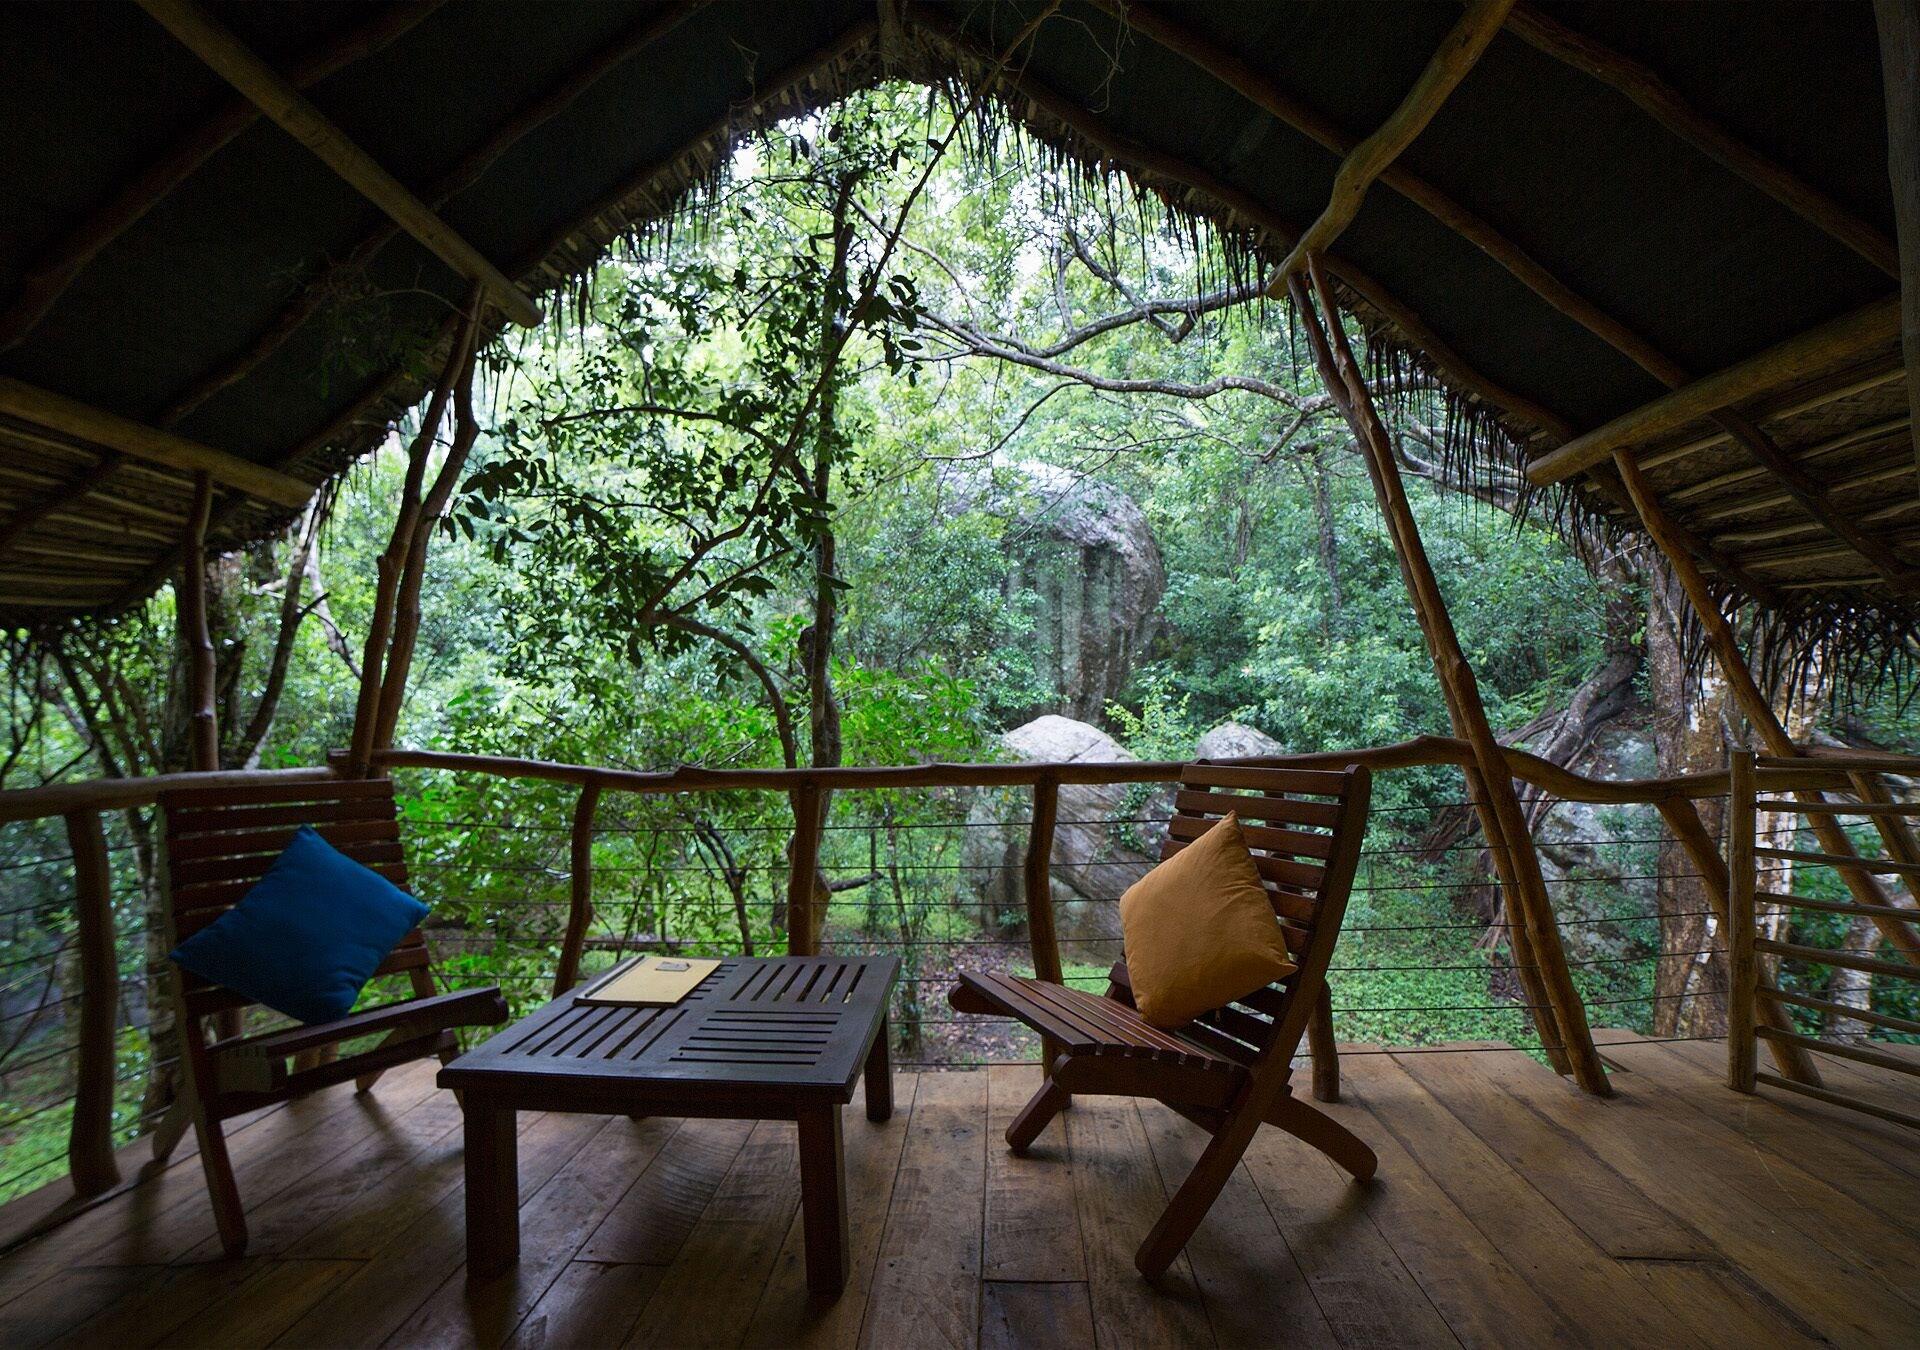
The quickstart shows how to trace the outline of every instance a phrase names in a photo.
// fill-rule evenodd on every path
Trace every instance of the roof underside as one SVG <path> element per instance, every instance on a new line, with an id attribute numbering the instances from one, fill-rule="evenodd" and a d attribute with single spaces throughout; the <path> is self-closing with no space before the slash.
<path id="1" fill-rule="evenodd" d="M 277 126 L 255 119 L 204 158 L 78 268 L 37 321 L 8 334 L 35 282 L 119 195 L 238 104 L 231 88 L 135 5 L 12 4 L 1 32 L 0 299 L 0 374 L 319 484 L 383 437 L 393 417 L 415 399 L 467 284 Z M 756 118 L 783 114 L 888 74 L 968 74 L 1039 11 L 1033 5 L 956 4 L 908 14 L 909 42 L 881 42 L 872 0 L 721 0 L 678 15 L 648 4 L 466 0 L 380 9 L 330 0 L 210 6 L 247 45 L 284 72 L 385 27 L 304 92 L 323 113 L 528 292 L 552 291 L 589 266 L 609 238 L 668 210 Z M 1710 157 L 1613 87 L 1523 40 L 1510 23 L 1399 162 L 1692 377 L 1716 371 L 1896 291 L 1888 272 Z M 1326 205 L 1340 158 L 1199 63 L 1083 0 L 1069 0 L 1041 28 L 1005 109 L 1080 162 L 1124 170 L 1273 257 Z M 1478 417 L 1499 416 L 1516 459 L 1531 458 L 1665 394 L 1665 384 L 1396 187 L 1380 182 L 1329 255 L 1344 295 L 1387 348 L 1420 352 Z M 1653 69 L 1692 109 L 1889 239 L 1894 232 L 1879 54 L 1868 4 L 1663 4 L 1608 0 L 1533 11 Z M 159 585 L 178 556 L 191 490 L 184 473 L 129 461 L 87 483 L 100 447 L 0 417 L 0 624 L 27 625 L 126 603 Z M 1903 643 L 1914 621 L 1903 592 L 1713 422 L 1703 420 L 1638 448 L 1657 488 L 1729 592 L 1760 597 L 1778 617 L 1867 629 Z M 1451 3 L 1168 6 L 1161 14 L 1358 140 L 1394 110 L 1461 12 Z M 1742 406 L 1901 565 L 1920 564 L 1920 513 L 1896 338 Z M 259 536 L 287 511 L 232 494 L 215 509 L 215 547 Z M 1618 484 L 1583 477 L 1577 500 L 1598 515 L 1619 513 Z M 577 94 L 535 126 L 523 112 L 569 86 Z M 578 73 L 624 45 L 631 53 L 582 87 Z"/>

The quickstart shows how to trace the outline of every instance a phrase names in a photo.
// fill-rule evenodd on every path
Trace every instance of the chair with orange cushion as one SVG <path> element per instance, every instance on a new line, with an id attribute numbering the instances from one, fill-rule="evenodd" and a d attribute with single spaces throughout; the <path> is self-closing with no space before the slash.
<path id="1" fill-rule="evenodd" d="M 1126 960 L 1115 964 L 1104 996 L 1033 978 L 986 972 L 961 972 L 949 1001 L 960 1012 L 1011 1016 L 1040 1032 L 1055 1053 L 1042 1086 L 1006 1131 L 1010 1150 L 1023 1153 L 1075 1093 L 1156 1098 L 1212 1134 L 1211 1141 L 1136 1254 L 1136 1266 L 1151 1279 L 1165 1271 L 1194 1233 L 1262 1123 L 1275 1125 L 1320 1150 L 1360 1181 L 1373 1176 L 1377 1159 L 1365 1142 L 1291 1091 L 1291 1063 L 1311 1020 L 1325 1004 L 1326 975 L 1350 892 L 1368 814 L 1371 775 L 1363 765 L 1337 771 L 1194 764 L 1185 768 L 1161 860 L 1172 858 L 1233 812 L 1241 819 L 1244 839 L 1297 969 L 1278 980 L 1172 1028 L 1156 1027 L 1137 1011 Z"/>

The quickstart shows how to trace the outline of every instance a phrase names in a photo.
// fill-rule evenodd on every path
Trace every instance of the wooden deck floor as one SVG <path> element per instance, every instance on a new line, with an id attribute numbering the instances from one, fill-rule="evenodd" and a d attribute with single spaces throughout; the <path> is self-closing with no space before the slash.
<path id="1" fill-rule="evenodd" d="M 1416 1345 L 1920 1344 L 1920 1141 L 1896 1127 L 1798 1100 L 1740 1098 L 1720 1087 L 1717 1045 L 1610 1048 L 1620 1095 L 1608 1103 L 1580 1097 L 1524 1056 L 1470 1051 L 1348 1055 L 1342 1117 L 1381 1152 L 1381 1179 L 1357 1188 L 1292 1140 L 1266 1130 L 1186 1254 L 1158 1289 L 1135 1276 L 1130 1254 L 1199 1148 L 1197 1132 L 1160 1107 L 1081 1100 L 1025 1160 L 1009 1158 L 998 1136 L 1037 1078 L 1031 1068 L 901 1076 L 894 1121 L 871 1127 L 855 1107 L 846 1121 L 855 1275 L 843 1299 L 823 1307 L 805 1297 L 791 1126 L 547 1115 L 521 1117 L 522 1263 L 509 1277 L 471 1285 L 464 1273 L 459 1109 L 421 1067 L 390 1076 L 369 1100 L 339 1088 L 252 1120 L 232 1140 L 255 1241 L 245 1260 L 220 1261 L 197 1161 L 191 1157 L 0 1261 L 0 1344 L 345 1346 L 382 1344 L 1003 1346 Z M 1892 1099 L 1916 1095 L 1895 1075 L 1835 1065 L 1831 1077 Z"/>

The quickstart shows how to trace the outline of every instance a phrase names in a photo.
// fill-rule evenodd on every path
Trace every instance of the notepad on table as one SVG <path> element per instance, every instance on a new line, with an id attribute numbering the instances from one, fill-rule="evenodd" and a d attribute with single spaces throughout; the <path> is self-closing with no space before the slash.
<path id="1" fill-rule="evenodd" d="M 615 971 L 576 996 L 578 1003 L 620 1005 L 670 1005 L 678 1003 L 720 965 L 719 960 L 663 957 L 649 953 Z"/>

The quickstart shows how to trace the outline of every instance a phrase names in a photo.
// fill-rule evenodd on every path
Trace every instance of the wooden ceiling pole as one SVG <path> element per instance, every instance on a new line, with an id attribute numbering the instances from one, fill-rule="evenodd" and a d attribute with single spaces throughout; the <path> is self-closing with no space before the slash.
<path id="1" fill-rule="evenodd" d="M 1611 1093 L 1579 996 L 1573 984 L 1535 850 L 1515 793 L 1511 769 L 1489 723 L 1472 668 L 1462 651 L 1408 502 L 1392 446 L 1341 327 L 1331 288 L 1311 255 L 1306 259 L 1326 322 L 1324 328 L 1304 282 L 1296 275 L 1288 279 L 1289 290 L 1328 390 L 1348 420 L 1363 453 L 1457 734 L 1471 744 L 1482 793 L 1477 805 L 1489 846 L 1503 851 L 1518 885 L 1518 904 L 1527 927 L 1536 972 L 1546 989 L 1547 1013 L 1556 1020 L 1574 1078 L 1584 1090 L 1603 1096 Z"/>
<path id="2" fill-rule="evenodd" d="M 10 302 L 0 314 L 0 353 L 26 338 L 93 259 L 214 155 L 258 120 L 261 111 L 247 99 L 237 98 L 187 134 L 38 255 L 25 271 Z M 306 88 L 388 45 L 442 5 L 446 0 L 414 0 L 405 4 L 379 8 L 370 20 L 331 37 L 287 67 L 283 77 L 294 88 Z"/>
<path id="3" fill-rule="evenodd" d="M 1646 529 L 1668 561 L 1687 596 L 1732 695 L 1769 754 L 1781 757 L 1801 757 L 1805 752 L 1791 738 L 1753 676 L 1732 629 L 1691 557 L 1673 543 L 1671 520 L 1632 455 L 1623 449 L 1615 451 L 1615 463 Z M 1873 875 L 1852 867 L 1837 868 L 1857 904 L 1890 907 L 1893 900 Z M 1847 857 L 1858 857 L 1843 829 L 1830 813 L 1810 812 L 1809 823 L 1827 853 Z M 1876 914 L 1874 924 L 1910 960 L 1920 960 L 1920 937 L 1906 920 Z M 1801 793 L 1802 800 L 1823 801 L 1820 793 Z"/>
<path id="4" fill-rule="evenodd" d="M 1508 16 L 1506 28 L 1535 48 L 1617 90 L 1667 129 L 1829 235 L 1890 276 L 1900 276 L 1898 257 L 1892 239 L 1793 172 L 1757 151 L 1693 108 L 1680 94 L 1646 66 L 1550 18 L 1527 5 L 1517 5 Z"/>
<path id="5" fill-rule="evenodd" d="M 530 327 L 541 323 L 542 308 L 319 111 L 311 102 L 227 30 L 188 0 L 138 0 L 145 11 L 262 110 L 272 120 L 307 147 L 454 271 L 485 287 L 492 299 L 513 322 Z"/>
<path id="6" fill-rule="evenodd" d="M 110 451 L 68 479 L 37 498 L 26 503 L 0 521 L 0 556 L 4 556 L 24 533 L 53 513 L 64 510 L 90 494 L 118 468 L 123 458 L 119 453 Z"/>
<path id="7" fill-rule="evenodd" d="M 1897 226 L 1903 319 L 1903 342 L 1916 469 L 1920 469 L 1920 4 L 1915 0 L 1875 0 L 1889 128 L 1888 157 Z"/>
<path id="8" fill-rule="evenodd" d="M 314 485 L 230 454 L 10 378 L 0 377 L 0 414 L 161 467 L 191 473 L 207 473 L 216 483 L 261 501 L 294 510 L 304 507 L 315 491 Z"/>
<path id="9" fill-rule="evenodd" d="M 1269 294 L 1278 295 L 1286 289 L 1286 279 L 1303 266 L 1309 253 L 1321 253 L 1335 241 L 1357 214 L 1371 185 L 1421 132 L 1476 63 L 1505 20 L 1515 0 L 1468 0 L 1466 12 L 1451 30 L 1403 100 L 1375 132 L 1353 148 L 1340 165 L 1327 207 L 1298 239 L 1269 284 Z"/>
<path id="10" fill-rule="evenodd" d="M 564 74 L 537 100 L 518 109 L 423 193 L 424 204 L 435 212 L 476 183 L 506 151 L 563 111 L 617 68 L 642 54 L 704 5 L 704 0 L 649 7 L 613 41 Z M 324 264 L 247 346 L 179 392 L 156 420 L 167 427 L 182 421 L 214 395 L 240 381 L 273 355 L 341 290 L 341 281 L 359 274 L 402 230 L 391 218 L 373 230 L 342 257 Z"/>

